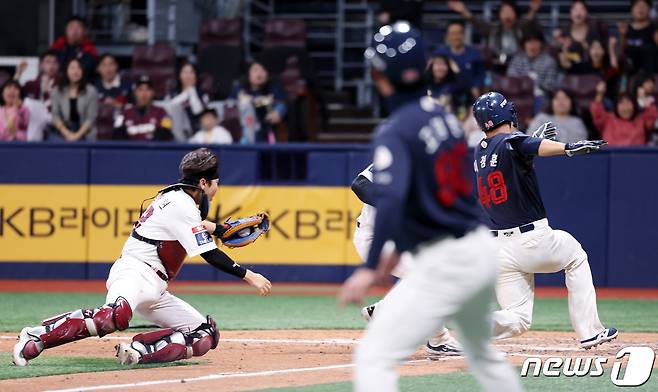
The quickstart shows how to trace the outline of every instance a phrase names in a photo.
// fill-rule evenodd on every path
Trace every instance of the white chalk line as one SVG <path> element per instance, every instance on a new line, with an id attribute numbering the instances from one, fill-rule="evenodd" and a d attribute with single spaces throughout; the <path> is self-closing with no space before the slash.
<path id="1" fill-rule="evenodd" d="M 265 339 L 243 338 L 221 338 L 219 342 L 234 343 L 259 344 L 305 345 L 356 345 L 359 340 L 351 339 Z M 497 348 L 514 348 L 533 351 L 558 351 L 579 352 L 588 353 L 581 348 L 577 344 L 546 346 L 530 346 L 520 343 L 506 343 L 503 341 L 495 342 L 494 340 L 493 345 Z M 123 336 L 106 336 L 100 339 L 128 341 L 131 337 Z M 0 335 L 0 339 L 9 340 L 16 340 L 17 336 Z M 652 345 L 656 342 L 632 342 L 633 345 Z"/>
<path id="2" fill-rule="evenodd" d="M 317 367 L 284 369 L 278 370 L 251 372 L 230 372 L 214 374 L 190 378 L 169 379 L 120 384 L 111 384 L 55 390 L 51 390 L 46 392 L 59 392 L 90 391 L 151 386 L 187 382 L 192 382 L 236 378 L 272 376 L 295 373 L 320 371 L 347 368 L 352 368 L 354 364 L 342 364 Z M 302 345 L 317 344 L 334 344 L 353 345 L 359 342 L 353 339 L 255 339 L 223 338 L 223 342 L 242 343 L 283 344 L 298 344 Z M 535 346 L 532 351 L 580 351 L 586 353 L 582 349 L 573 347 L 553 346 Z M 463 359 L 463 356 L 446 356 L 437 358 L 407 361 L 407 364 L 428 363 Z M 524 353 L 506 353 L 507 356 L 528 357 L 548 357 L 555 355 Z M 527 350 L 528 345 L 512 343 L 497 343 L 495 347 L 522 347 Z M 126 340 L 130 337 L 112 336 L 107 336 L 102 339 L 115 340 Z M 0 335 L 0 339 L 7 339 L 16 340 L 15 336 Z"/>
<path id="3" fill-rule="evenodd" d="M 152 386 L 157 385 L 186 383 L 224 379 L 252 377 L 273 376 L 285 374 L 309 372 L 321 371 L 338 369 L 353 368 L 355 365 L 351 363 L 349 364 L 333 365 L 316 367 L 302 368 L 294 368 L 277 370 L 253 372 L 237 373 L 221 373 L 189 378 L 168 379 L 119 384 L 111 384 L 63 389 L 51 390 L 43 391 L 46 392 L 78 392 L 128 388 Z M 412 364 L 429 361 L 430 360 L 420 360 L 408 361 L 407 364 Z"/>
<path id="4" fill-rule="evenodd" d="M 302 345 L 323 344 L 337 344 L 352 345 L 358 343 L 358 340 L 352 339 L 256 339 L 224 338 L 220 338 L 220 342 L 241 343 L 254 343 L 277 344 L 298 344 Z M 132 337 L 124 336 L 105 336 L 100 339 L 115 340 L 130 340 Z M 16 340 L 18 336 L 11 336 L 1 335 L 0 339 L 11 340 Z"/>

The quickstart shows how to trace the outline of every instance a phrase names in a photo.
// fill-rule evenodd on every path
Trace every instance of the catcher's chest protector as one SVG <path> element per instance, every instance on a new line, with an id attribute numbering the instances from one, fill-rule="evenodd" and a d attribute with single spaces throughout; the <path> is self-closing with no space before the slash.
<path id="1" fill-rule="evenodd" d="M 165 268 L 169 280 L 173 280 L 181 268 L 187 254 L 186 251 L 178 241 L 174 240 L 172 241 L 161 241 L 158 247 L 157 252 Z"/>

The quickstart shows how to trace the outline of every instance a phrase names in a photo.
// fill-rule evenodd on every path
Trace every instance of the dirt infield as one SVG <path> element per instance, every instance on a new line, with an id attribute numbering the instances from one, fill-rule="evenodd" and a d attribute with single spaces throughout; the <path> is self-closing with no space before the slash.
<path id="1" fill-rule="evenodd" d="M 0 292 L 87 292 L 102 293 L 106 292 L 105 281 L 101 280 L 22 280 L 0 279 Z M 177 294 L 241 294 L 254 295 L 253 289 L 242 283 L 207 281 L 174 281 L 169 284 L 170 291 Z M 336 284 L 304 283 L 284 283 L 278 282 L 274 285 L 272 295 L 303 296 L 335 296 L 341 286 Z M 658 289 L 642 288 L 597 288 L 597 298 L 602 299 L 658 299 Z M 567 298 L 567 292 L 565 287 L 536 287 L 535 296 L 541 298 Z M 370 291 L 370 295 L 383 295 L 390 289 L 386 287 L 377 287 Z"/>
<path id="2" fill-rule="evenodd" d="M 0 381 L 0 390 L 25 392 L 48 390 L 126 390 L 143 391 L 170 390 L 167 386 L 176 383 L 176 391 L 208 390 L 239 391 L 285 386 L 297 386 L 350 380 L 352 369 L 350 364 L 352 349 L 362 331 L 338 330 L 283 330 L 279 331 L 231 331 L 222 333 L 222 341 L 218 350 L 212 351 L 202 359 L 204 363 L 190 366 L 80 374 Z M 621 333 L 618 340 L 588 352 L 579 348 L 572 333 L 556 332 L 529 332 L 521 337 L 497 342 L 496 346 L 502 351 L 507 353 L 510 361 L 518 365 L 528 356 L 555 356 L 566 357 L 605 356 L 612 357 L 623 347 L 631 345 L 647 345 L 656 349 L 658 333 Z M 92 338 L 52 349 L 43 355 L 109 357 L 113 355 L 113 347 L 119 340 L 128 338 L 128 334 L 117 334 L 100 339 Z M 445 357 L 437 361 L 428 361 L 420 349 L 401 370 L 403 375 L 417 375 L 452 372 L 465 369 L 464 359 L 460 357 Z M 0 338 L 0 351 L 10 351 L 16 340 L 9 334 L 4 334 Z"/>

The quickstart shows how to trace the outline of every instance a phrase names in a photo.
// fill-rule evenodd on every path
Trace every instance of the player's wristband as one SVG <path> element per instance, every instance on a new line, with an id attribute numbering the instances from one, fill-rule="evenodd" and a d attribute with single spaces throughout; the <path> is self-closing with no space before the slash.
<path id="1" fill-rule="evenodd" d="M 221 237 L 228 229 L 228 228 L 226 225 L 218 223 L 216 223 L 216 228 L 213 232 L 212 234 L 217 237 Z"/>

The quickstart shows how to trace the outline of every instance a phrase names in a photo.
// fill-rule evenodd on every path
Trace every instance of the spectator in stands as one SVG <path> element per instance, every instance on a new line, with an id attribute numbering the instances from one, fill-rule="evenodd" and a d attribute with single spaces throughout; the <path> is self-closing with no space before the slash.
<path id="1" fill-rule="evenodd" d="M 43 102 L 46 106 L 50 107 L 50 98 L 52 91 L 56 86 L 59 67 L 57 53 L 51 50 L 40 54 L 39 69 L 39 73 L 36 79 L 26 82 L 23 91 L 26 97 Z M 27 65 L 26 61 L 20 65 L 14 80 L 18 80 Z"/>
<path id="2" fill-rule="evenodd" d="M 593 121 L 600 133 L 602 138 L 608 141 L 610 145 L 626 146 L 631 145 L 643 145 L 647 143 L 648 134 L 654 129 L 654 124 L 658 118 L 658 110 L 654 104 L 650 104 L 643 112 L 638 113 L 638 109 L 634 100 L 628 93 L 621 93 L 618 97 L 616 104 L 615 112 L 608 112 L 603 105 L 603 98 L 605 94 L 606 84 L 602 81 L 597 87 L 597 94 L 595 100 L 591 103 L 590 108 Z"/>
<path id="3" fill-rule="evenodd" d="M 168 104 L 172 112 L 175 127 L 177 132 L 181 132 L 187 138 L 200 128 L 199 120 L 199 116 L 204 110 L 209 102 L 210 98 L 207 94 L 202 93 L 199 87 L 199 74 L 197 69 L 192 63 L 184 63 L 179 70 L 178 83 L 175 93 L 171 94 Z M 184 115 L 180 115 L 181 111 Z"/>
<path id="4" fill-rule="evenodd" d="M 524 50 L 515 55 L 509 65 L 507 72 L 507 76 L 528 76 L 534 81 L 535 87 L 536 109 L 542 108 L 543 103 L 543 99 L 546 94 L 555 90 L 560 82 L 560 78 L 556 61 L 547 53 L 543 51 L 544 38 L 542 32 L 534 32 L 524 36 L 522 43 Z"/>
<path id="5" fill-rule="evenodd" d="M 173 140 L 172 127 L 172 122 L 167 113 L 163 108 L 153 105 L 154 92 L 152 80 L 147 76 L 141 76 L 137 81 L 134 88 L 134 105 L 128 104 L 117 119 L 113 139 L 122 140 L 146 140 L 169 141 Z"/>
<path id="6" fill-rule="evenodd" d="M 199 115 L 200 119 L 201 129 L 196 132 L 189 140 L 190 143 L 201 144 L 232 144 L 233 139 L 229 131 L 219 125 L 218 118 L 216 111 L 211 108 L 207 108 Z"/>
<path id="7" fill-rule="evenodd" d="M 632 20 L 630 24 L 626 22 L 619 22 L 618 27 L 621 37 L 621 42 L 624 54 L 630 62 L 633 69 L 638 70 L 642 69 L 647 65 L 643 63 L 643 56 L 647 49 L 653 41 L 653 35 L 656 28 L 655 24 L 651 21 L 650 16 L 651 2 L 648 0 L 632 0 L 632 5 L 631 10 Z"/>
<path id="8" fill-rule="evenodd" d="M 607 52 L 602 42 L 596 39 L 591 42 L 589 46 L 587 59 L 581 62 L 573 63 L 567 58 L 561 54 L 559 60 L 561 66 L 568 74 L 581 75 L 599 75 L 606 83 L 606 104 L 613 101 L 616 97 L 616 94 L 619 89 L 619 85 L 622 74 L 617 53 L 617 37 L 609 37 Z"/>
<path id="9" fill-rule="evenodd" d="M 29 122 L 29 109 L 23 105 L 21 87 L 17 81 L 13 80 L 8 80 L 2 87 L 0 99 L 0 141 L 27 141 L 27 130 Z"/>
<path id="10" fill-rule="evenodd" d="M 644 71 L 649 72 L 654 74 L 658 74 L 658 28 L 653 31 L 652 40 L 649 44 L 645 46 L 643 53 L 644 53 L 642 63 L 644 67 Z"/>
<path id="11" fill-rule="evenodd" d="M 544 123 L 549 121 L 557 127 L 558 133 L 557 137 L 558 141 L 565 143 L 576 142 L 580 140 L 586 140 L 588 136 L 588 132 L 586 127 L 581 118 L 577 116 L 573 100 L 564 89 L 559 89 L 551 96 L 550 104 L 545 112 L 541 112 L 537 114 L 527 128 L 527 133 L 531 134 Z"/>
<path id="12" fill-rule="evenodd" d="M 98 108 L 98 101 L 96 89 L 88 83 L 82 62 L 78 58 L 73 58 L 66 65 L 57 88 L 53 91 L 52 104 L 53 128 L 48 136 L 49 141 L 68 141 L 95 140 L 96 136 L 95 124 Z"/>
<path id="13" fill-rule="evenodd" d="M 602 20 L 590 17 L 588 12 L 587 3 L 583 0 L 573 0 L 570 9 L 570 18 L 568 24 L 553 32 L 554 40 L 554 44 L 560 52 L 560 62 L 569 62 L 570 64 L 577 65 L 586 61 L 589 47 L 594 40 L 601 42 L 608 42 L 607 24 Z"/>
<path id="14" fill-rule="evenodd" d="M 50 48 L 57 52 L 60 65 L 68 64 L 74 58 L 79 60 L 83 66 L 86 75 L 92 75 L 95 70 L 96 62 L 98 55 L 96 47 L 87 36 L 87 32 L 86 25 L 83 19 L 78 16 L 73 16 L 67 21 L 65 29 L 65 34 L 54 41 Z"/>
<path id="15" fill-rule="evenodd" d="M 472 46 L 465 44 L 465 27 L 463 21 L 450 21 L 447 27 L 446 34 L 446 45 L 442 46 L 434 52 L 434 56 L 444 56 L 452 60 L 457 68 L 456 72 L 457 84 L 469 86 L 472 96 L 475 98 L 479 96 L 484 86 L 485 72 L 485 68 L 481 57 L 479 51 Z"/>
<path id="16" fill-rule="evenodd" d="M 635 89 L 637 105 L 638 109 L 642 111 L 646 109 L 650 106 L 655 104 L 655 84 L 654 75 L 649 73 L 645 73 L 639 75 L 636 82 Z"/>
<path id="17" fill-rule="evenodd" d="M 275 126 L 282 123 L 287 111 L 285 93 L 281 87 L 271 81 L 267 69 L 260 62 L 252 62 L 248 68 L 248 73 L 246 77 L 235 84 L 228 98 L 237 100 L 243 127 L 243 138 L 242 143 L 259 143 L 263 142 L 272 143 L 276 142 Z"/>
<path id="18" fill-rule="evenodd" d="M 491 62 L 497 66 L 498 70 L 504 72 L 505 68 L 511 59 L 520 49 L 520 42 L 523 36 L 533 32 L 542 32 L 541 26 L 536 18 L 537 13 L 541 5 L 541 0 L 530 0 L 530 4 L 528 12 L 522 20 L 519 20 L 519 14 L 518 9 L 514 0 L 502 0 L 497 13 L 498 17 L 498 23 L 490 23 L 480 18 L 475 17 L 467 8 L 463 1 L 451 1 L 448 1 L 448 7 L 455 12 L 461 14 L 464 18 L 473 23 L 480 36 L 486 44 L 487 48 L 491 51 L 492 58 L 486 60 Z"/>
<path id="19" fill-rule="evenodd" d="M 105 104 L 111 105 L 119 109 L 128 102 L 131 91 L 130 83 L 119 74 L 118 62 L 114 56 L 110 54 L 103 54 L 99 60 L 97 70 L 100 77 L 95 84 L 98 94 L 99 101 Z"/>
<path id="20" fill-rule="evenodd" d="M 51 111 L 51 98 L 53 91 L 56 87 L 57 83 L 59 68 L 57 53 L 51 50 L 48 50 L 40 55 L 39 68 L 39 73 L 36 79 L 26 82 L 23 88 L 23 92 L 25 97 L 24 104 L 29 110 L 30 114 L 30 121 L 27 134 L 27 141 L 42 141 L 44 138 L 44 132 L 52 121 Z M 19 79 L 27 66 L 27 62 L 22 62 L 17 69 L 15 80 Z"/>
<path id="21" fill-rule="evenodd" d="M 428 94 L 438 100 L 439 103 L 455 114 L 461 119 L 465 117 L 472 102 L 471 92 L 469 86 L 462 83 L 463 78 L 458 78 L 457 74 L 459 70 L 457 65 L 447 57 L 442 55 L 433 55 L 428 66 L 428 79 L 430 82 L 428 88 Z"/>

